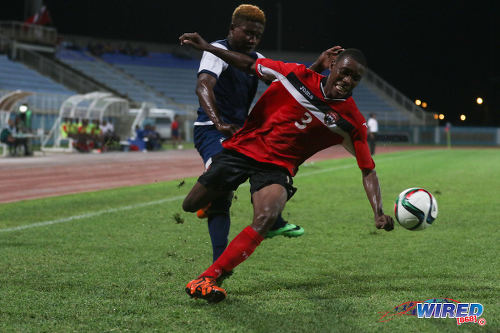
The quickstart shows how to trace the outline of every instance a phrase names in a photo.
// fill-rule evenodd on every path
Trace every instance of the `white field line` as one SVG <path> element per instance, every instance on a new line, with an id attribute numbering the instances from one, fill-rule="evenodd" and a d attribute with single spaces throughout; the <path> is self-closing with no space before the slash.
<path id="1" fill-rule="evenodd" d="M 53 220 L 45 221 L 14 227 L 0 229 L 0 233 L 16 231 L 33 228 L 69 222 L 93 217 L 105 214 L 107 214 L 140 208 L 184 199 L 186 195 L 174 197 L 131 205 L 97 211 L 89 213 L 71 216 Z M 357 167 L 357 163 L 341 166 L 301 173 L 295 177 L 304 177 L 339 170 Z M 408 155 L 379 159 L 377 163 L 396 160 L 396 159 L 407 158 L 422 154 L 427 154 L 431 152 L 437 152 L 440 150 L 433 150 L 431 151 L 421 151 Z M 246 183 L 239 186 L 241 187 L 250 186 Z"/>
<path id="2" fill-rule="evenodd" d="M 347 165 L 312 171 L 307 172 L 307 171 L 296 175 L 294 178 L 304 177 L 319 174 L 337 170 L 358 167 L 356 163 L 354 157 L 353 159 L 354 163 Z M 376 165 L 377 163 L 391 161 L 399 159 L 403 159 L 423 154 L 427 154 L 431 152 L 437 152 L 440 150 L 433 150 L 431 151 L 418 151 L 408 155 L 399 156 L 383 158 L 377 159 Z"/>
<path id="3" fill-rule="evenodd" d="M 186 196 L 178 196 L 154 201 L 147 202 L 131 205 L 114 208 L 102 210 L 94 212 L 78 215 L 71 216 L 64 218 L 54 220 L 39 222 L 36 223 L 9 228 L 0 229 L 0 232 L 6 232 L 17 231 L 32 228 L 62 223 L 71 222 L 69 221 L 84 219 L 106 214 L 124 211 L 133 209 L 145 207 L 164 203 L 183 199 Z"/>

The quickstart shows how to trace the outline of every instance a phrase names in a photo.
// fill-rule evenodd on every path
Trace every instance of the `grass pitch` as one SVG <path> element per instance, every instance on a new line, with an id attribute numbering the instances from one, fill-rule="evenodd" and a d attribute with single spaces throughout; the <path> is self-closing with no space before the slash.
<path id="1" fill-rule="evenodd" d="M 190 299 L 184 292 L 185 284 L 205 269 L 211 263 L 211 249 L 206 223 L 181 211 L 181 200 L 196 180 L 187 178 L 183 187 L 178 181 L 4 204 L 0 208 L 0 332 L 109 332 L 113 331 L 218 332 L 491 332 L 499 330 L 499 228 L 500 150 L 455 149 L 451 150 L 411 151 L 376 156 L 377 172 L 381 183 L 386 213 L 393 215 L 393 201 L 402 189 L 414 186 L 425 187 L 437 197 L 439 214 L 432 228 L 417 232 L 408 231 L 397 225 L 393 232 L 375 230 L 371 209 L 362 187 L 361 174 L 352 158 L 303 165 L 294 183 L 300 189 L 285 208 L 284 217 L 306 229 L 306 235 L 297 239 L 276 238 L 264 241 L 251 258 L 238 267 L 234 275 L 223 283 L 229 298 L 216 305 Z M 463 302 L 483 303 L 486 326 L 470 323 L 457 327 L 455 319 L 419 319 L 413 316 L 396 316 L 389 322 L 379 322 L 381 316 L 401 303 L 447 297 Z M 231 239 L 248 224 L 252 216 L 247 184 L 238 190 L 232 209 Z"/>

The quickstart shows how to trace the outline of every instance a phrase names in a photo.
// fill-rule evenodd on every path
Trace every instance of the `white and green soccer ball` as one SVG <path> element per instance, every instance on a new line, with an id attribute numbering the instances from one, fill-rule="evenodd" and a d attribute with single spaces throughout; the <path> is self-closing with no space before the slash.
<path id="1" fill-rule="evenodd" d="M 415 231 L 424 229 L 432 225 L 438 214 L 438 206 L 435 197 L 428 191 L 422 188 L 410 188 L 401 192 L 396 200 L 394 211 L 395 216 L 400 225 L 409 230 Z"/>

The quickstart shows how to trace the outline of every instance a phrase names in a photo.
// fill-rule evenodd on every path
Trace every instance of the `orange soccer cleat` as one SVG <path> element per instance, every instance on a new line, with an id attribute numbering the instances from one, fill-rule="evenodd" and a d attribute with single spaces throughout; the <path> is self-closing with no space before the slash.
<path id="1" fill-rule="evenodd" d="M 218 286 L 215 278 L 209 277 L 202 277 L 191 281 L 187 284 L 185 289 L 187 294 L 191 297 L 196 299 L 201 298 L 206 300 L 211 303 L 216 303 L 224 300 L 227 295 L 226 291 L 222 288 Z"/>
<path id="2" fill-rule="evenodd" d="M 210 208 L 211 204 L 211 203 L 205 207 L 198 210 L 196 214 L 198 218 L 203 219 L 208 218 L 208 209 Z"/>

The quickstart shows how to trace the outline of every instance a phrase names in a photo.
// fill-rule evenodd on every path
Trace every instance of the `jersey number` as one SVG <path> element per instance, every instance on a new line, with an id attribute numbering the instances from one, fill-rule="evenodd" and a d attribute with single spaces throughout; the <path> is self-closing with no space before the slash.
<path id="1" fill-rule="evenodd" d="M 303 129 L 305 129 L 307 125 L 308 124 L 312 122 L 312 116 L 307 112 L 305 112 L 303 117 L 300 119 L 301 123 L 300 123 L 296 121 L 295 124 L 296 127 L 302 130 Z"/>

